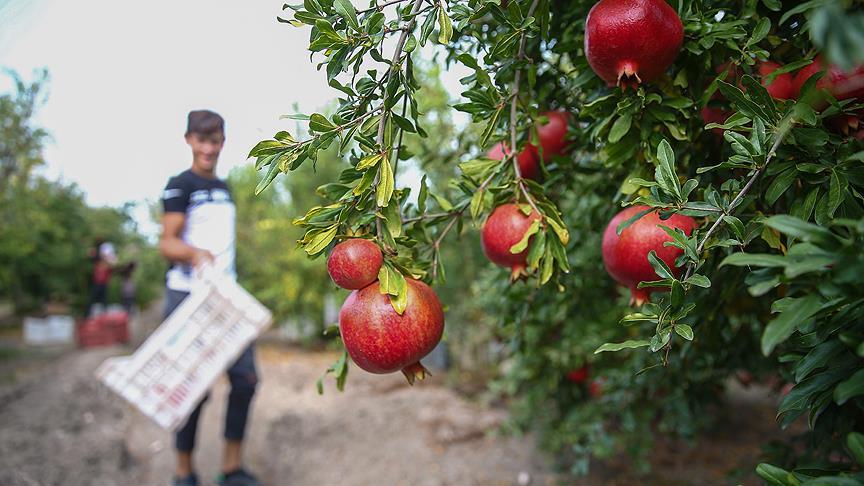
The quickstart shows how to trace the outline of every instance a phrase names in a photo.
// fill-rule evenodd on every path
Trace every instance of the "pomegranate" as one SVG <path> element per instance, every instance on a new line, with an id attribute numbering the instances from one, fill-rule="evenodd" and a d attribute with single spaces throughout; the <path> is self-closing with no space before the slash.
<path id="1" fill-rule="evenodd" d="M 702 118 L 705 125 L 712 123 L 722 124 L 734 113 L 730 111 L 719 107 L 705 106 L 700 112 Z M 722 137 L 725 130 L 721 128 L 712 128 L 711 131 L 716 135 Z"/>
<path id="2" fill-rule="evenodd" d="M 542 149 L 543 160 L 549 162 L 554 156 L 564 155 L 568 144 L 567 135 L 568 123 L 571 115 L 567 112 L 558 110 L 560 111 L 548 111 L 542 114 L 548 119 L 548 123 L 540 124 L 537 128 L 539 143 Z"/>
<path id="3" fill-rule="evenodd" d="M 683 252 L 678 248 L 662 244 L 673 239 L 657 225 L 680 229 L 689 235 L 696 226 L 695 219 L 677 214 L 666 220 L 661 220 L 657 212 L 648 213 L 626 228 L 619 237 L 616 233 L 616 229 L 619 224 L 629 219 L 639 212 L 650 208 L 646 206 L 632 206 L 625 209 L 612 218 L 604 232 L 602 244 L 602 254 L 606 271 L 618 282 L 631 290 L 631 304 L 640 305 L 649 300 L 650 293 L 659 289 L 653 288 L 637 288 L 639 282 L 658 280 L 659 278 L 648 260 L 649 251 L 655 251 L 658 257 L 668 265 L 676 276 L 680 274 L 680 269 L 675 267 L 674 261 Z"/>
<path id="4" fill-rule="evenodd" d="M 683 41 L 683 25 L 677 13 L 663 0 L 601 0 L 592 7 L 587 17 L 585 31 L 585 55 L 593 71 L 610 86 L 635 87 L 640 83 L 648 82 L 661 76 L 674 61 Z"/>
<path id="5" fill-rule="evenodd" d="M 378 245 L 368 240 L 360 238 L 353 238 L 337 244 L 333 249 L 327 261 L 328 272 L 334 283 L 340 287 L 351 290 L 362 289 L 376 280 L 383 261 L 383 255 Z"/>
<path id="6" fill-rule="evenodd" d="M 835 65 L 826 66 L 821 58 L 817 56 L 813 63 L 801 69 L 793 79 L 793 92 L 796 98 L 800 96 L 800 91 L 806 81 L 813 75 L 822 70 L 826 70 L 826 74 L 816 83 L 817 88 L 826 90 L 837 100 L 860 98 L 864 97 L 864 66 L 857 66 L 849 71 L 845 71 Z"/>
<path id="7" fill-rule="evenodd" d="M 858 112 L 854 114 L 842 114 L 832 117 L 826 121 L 827 127 L 833 131 L 845 137 L 850 137 L 859 140 L 864 140 L 864 118 L 864 112 Z"/>
<path id="8" fill-rule="evenodd" d="M 517 204 L 509 203 L 495 208 L 483 226 L 481 236 L 481 241 L 484 253 L 490 261 L 501 266 L 511 268 L 511 279 L 515 280 L 525 273 L 527 255 L 530 246 L 521 252 L 514 254 L 510 250 L 514 245 L 520 242 L 534 220 L 540 220 L 541 216 L 536 211 L 532 211 L 530 217 L 524 214 Z"/>
<path id="9" fill-rule="evenodd" d="M 589 372 L 589 365 L 585 365 L 580 368 L 569 371 L 566 376 L 569 381 L 573 383 L 579 384 L 583 383 L 588 380 Z"/>
<path id="10" fill-rule="evenodd" d="M 590 397 L 594 398 L 598 398 L 602 397 L 603 393 L 603 386 L 606 381 L 602 378 L 597 378 L 590 381 L 588 388 L 588 393 Z"/>
<path id="11" fill-rule="evenodd" d="M 538 180 L 541 174 L 539 163 L 539 158 L 536 147 L 528 142 L 525 147 L 517 156 L 517 159 L 522 177 L 527 179 Z M 510 152 L 509 148 L 502 142 L 495 145 L 487 153 L 487 157 L 494 160 L 503 160 Z"/>
<path id="12" fill-rule="evenodd" d="M 392 306 L 388 295 L 382 295 L 379 290 L 380 283 L 376 281 L 362 289 L 353 291 L 343 303 L 339 316 L 340 331 L 345 347 L 353 361 L 361 368 L 371 373 L 384 374 L 401 370 L 411 384 L 417 379 L 423 379 L 428 373 L 419 361 L 435 347 L 442 337 L 444 326 L 444 316 L 441 304 L 435 292 L 426 284 L 417 280 L 407 279 L 407 305 L 403 314 L 399 315 Z"/>
<path id="13" fill-rule="evenodd" d="M 786 100 L 795 98 L 795 90 L 793 86 L 793 79 L 791 74 L 787 73 L 783 73 L 775 77 L 771 83 L 767 84 L 763 79 L 762 84 L 773 98 L 782 100 Z M 766 77 L 781 67 L 779 63 L 768 61 L 758 63 L 757 70 L 762 79 Z"/>

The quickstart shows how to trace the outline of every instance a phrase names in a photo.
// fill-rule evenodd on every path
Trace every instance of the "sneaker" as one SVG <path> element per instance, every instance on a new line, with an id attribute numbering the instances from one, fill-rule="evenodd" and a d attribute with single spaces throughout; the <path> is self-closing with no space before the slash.
<path id="1" fill-rule="evenodd" d="M 264 486 L 253 475 L 241 468 L 233 472 L 226 474 L 222 474 L 218 479 L 218 484 L 221 486 Z"/>
<path id="2" fill-rule="evenodd" d="M 183 478 L 175 477 L 172 482 L 172 486 L 199 486 L 197 475 L 193 473 L 193 474 Z"/>

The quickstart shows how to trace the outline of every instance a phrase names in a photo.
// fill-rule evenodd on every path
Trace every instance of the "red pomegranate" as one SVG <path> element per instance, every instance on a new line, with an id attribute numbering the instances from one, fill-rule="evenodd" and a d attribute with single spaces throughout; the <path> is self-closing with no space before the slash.
<path id="1" fill-rule="evenodd" d="M 702 118 L 705 125 L 712 123 L 722 124 L 734 113 L 725 109 L 711 106 L 705 106 L 700 112 Z M 722 137 L 725 130 L 721 128 L 712 128 L 711 131 L 716 135 Z"/>
<path id="2" fill-rule="evenodd" d="M 363 288 L 377 280 L 379 271 L 383 262 L 383 255 L 378 245 L 369 240 L 358 238 L 353 238 L 337 244 L 333 249 L 327 261 L 328 273 L 335 284 L 346 289 L 354 290 Z"/>
<path id="3" fill-rule="evenodd" d="M 554 156 L 564 155 L 568 144 L 567 135 L 568 123 L 571 115 L 567 112 L 558 110 L 559 111 L 548 111 L 542 114 L 548 119 L 547 123 L 541 124 L 537 127 L 537 131 L 540 145 L 543 153 L 543 160 L 547 162 L 551 160 Z"/>
<path id="4" fill-rule="evenodd" d="M 595 398 L 599 398 L 603 396 L 603 386 L 605 382 L 604 378 L 598 378 L 591 380 L 588 386 L 588 393 L 590 397 Z"/>
<path id="5" fill-rule="evenodd" d="M 523 149 L 517 156 L 517 159 L 522 177 L 527 179 L 538 180 L 541 174 L 539 163 L 539 158 L 536 147 L 528 142 Z M 487 157 L 494 160 L 503 160 L 510 152 L 509 148 L 502 142 L 492 147 L 487 153 Z"/>
<path id="6" fill-rule="evenodd" d="M 775 77 L 770 84 L 765 84 L 764 78 L 762 84 L 773 98 L 783 100 L 791 99 L 795 98 L 795 90 L 793 86 L 793 79 L 791 74 L 787 73 L 783 73 Z M 758 63 L 757 70 L 762 78 L 766 77 L 781 67 L 779 63 L 768 61 Z"/>
<path id="7" fill-rule="evenodd" d="M 353 361 L 361 368 L 371 373 L 384 374 L 401 370 L 411 384 L 417 379 L 423 379 L 427 373 L 419 360 L 431 352 L 441 339 L 444 327 L 444 316 L 441 304 L 434 290 L 421 281 L 407 279 L 407 305 L 403 314 L 399 315 L 391 304 L 389 296 L 380 294 L 378 281 L 362 289 L 353 291 L 342 305 L 339 316 L 340 331 L 345 347 Z"/>
<path id="8" fill-rule="evenodd" d="M 602 0 L 593 6 L 587 17 L 585 31 L 585 55 L 594 72 L 610 86 L 635 87 L 640 83 L 648 82 L 661 76 L 673 62 L 683 42 L 683 25 L 677 13 L 663 0 Z"/>
<path id="9" fill-rule="evenodd" d="M 659 258 L 665 262 L 672 269 L 676 276 L 680 274 L 680 269 L 675 267 L 674 261 L 683 251 L 673 246 L 664 246 L 662 243 L 673 240 L 659 225 L 680 229 L 689 235 L 696 226 L 695 219 L 677 214 L 666 220 L 661 220 L 657 212 L 648 213 L 626 228 L 619 237 L 616 233 L 616 229 L 619 224 L 629 219 L 639 212 L 649 208 L 645 206 L 631 206 L 618 213 L 609 223 L 603 235 L 602 254 L 605 268 L 613 279 L 631 289 L 631 304 L 640 305 L 649 300 L 650 292 L 657 290 L 650 288 L 637 288 L 639 282 L 656 280 L 660 279 L 655 272 L 648 259 L 649 252 L 654 250 Z"/>
<path id="10" fill-rule="evenodd" d="M 816 84 L 817 88 L 826 90 L 837 100 L 851 99 L 864 97 L 864 66 L 858 66 L 850 70 L 845 71 L 835 65 L 826 66 L 821 57 L 817 56 L 813 63 L 801 69 L 793 79 L 793 92 L 796 98 L 800 97 L 800 91 L 806 81 L 814 74 L 822 70 L 826 70 L 825 74 Z"/>
<path id="11" fill-rule="evenodd" d="M 567 373 L 567 378 L 570 382 L 579 384 L 583 383 L 588 380 L 589 374 L 589 365 L 585 365 L 577 369 L 572 370 Z"/>
<path id="12" fill-rule="evenodd" d="M 540 220 L 541 216 L 533 210 L 529 218 L 516 204 L 508 203 L 495 208 L 483 226 L 481 236 L 481 242 L 484 253 L 490 261 L 501 266 L 511 268 L 511 279 L 515 280 L 525 273 L 527 255 L 531 245 L 520 253 L 511 253 L 510 249 L 522 239 L 534 220 Z"/>

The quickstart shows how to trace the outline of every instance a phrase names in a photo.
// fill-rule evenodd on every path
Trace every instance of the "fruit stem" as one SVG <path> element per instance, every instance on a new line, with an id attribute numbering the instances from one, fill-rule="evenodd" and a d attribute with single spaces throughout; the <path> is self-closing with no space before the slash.
<path id="1" fill-rule="evenodd" d="M 413 386 L 416 380 L 422 380 L 431 375 L 431 374 L 419 361 L 405 367 L 401 371 L 405 376 L 409 384 L 409 385 Z"/>

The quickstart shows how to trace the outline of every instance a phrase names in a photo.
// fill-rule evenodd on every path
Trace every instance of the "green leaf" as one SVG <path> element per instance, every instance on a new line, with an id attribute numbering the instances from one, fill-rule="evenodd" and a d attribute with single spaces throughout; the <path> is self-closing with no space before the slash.
<path id="1" fill-rule="evenodd" d="M 675 171 L 675 155 L 668 141 L 663 139 L 658 146 L 657 153 L 658 165 L 655 171 L 655 178 L 660 186 L 669 194 L 679 199 L 681 195 L 681 190 L 677 175 Z"/>
<path id="2" fill-rule="evenodd" d="M 797 171 L 793 168 L 784 171 L 777 176 L 772 182 L 765 193 L 765 199 L 768 204 L 774 204 L 781 195 L 793 184 L 797 177 Z"/>
<path id="3" fill-rule="evenodd" d="M 387 227 L 393 237 L 401 237 L 402 229 L 401 213 L 398 199 L 392 199 L 388 205 L 382 209 L 382 213 L 385 217 Z"/>
<path id="4" fill-rule="evenodd" d="M 334 223 L 333 225 L 315 235 L 304 248 L 304 250 L 308 255 L 312 256 L 322 251 L 332 242 L 338 231 L 339 223 Z"/>
<path id="5" fill-rule="evenodd" d="M 685 281 L 686 283 L 700 287 L 705 288 L 711 288 L 711 282 L 708 277 L 700 274 L 694 274 Z"/>
<path id="6" fill-rule="evenodd" d="M 771 22 L 769 18 L 763 17 L 754 29 L 751 37 L 745 45 L 745 49 L 756 44 L 763 40 L 769 32 L 771 27 Z"/>
<path id="7" fill-rule="evenodd" d="M 335 127 L 327 118 L 320 114 L 316 113 L 310 116 L 309 127 L 310 131 L 315 132 L 325 132 L 333 130 Z"/>
<path id="8" fill-rule="evenodd" d="M 426 212 L 426 201 L 428 197 L 429 192 L 428 191 L 427 176 L 425 173 L 421 179 L 420 190 L 418 196 L 417 204 L 418 210 L 421 214 Z"/>
<path id="9" fill-rule="evenodd" d="M 383 158 L 379 169 L 380 176 L 376 193 L 376 202 L 379 207 L 384 207 L 388 205 L 393 193 L 395 184 L 392 168 L 389 162 L 386 158 Z"/>
<path id="10" fill-rule="evenodd" d="M 760 463 L 756 469 L 756 473 L 769 484 L 773 486 L 800 486 L 800 481 L 790 472 L 775 466 L 765 463 Z"/>
<path id="11" fill-rule="evenodd" d="M 768 323 L 763 333 L 761 341 L 761 348 L 764 355 L 768 356 L 778 344 L 783 342 L 801 325 L 820 310 L 822 303 L 821 299 L 819 295 L 810 294 L 806 296 L 793 299 L 778 317 Z"/>
<path id="12" fill-rule="evenodd" d="M 616 233 L 619 237 L 624 230 L 636 221 L 645 215 L 653 211 L 653 208 L 649 208 L 638 212 L 633 216 L 627 220 L 619 224 L 616 228 Z"/>
<path id="13" fill-rule="evenodd" d="M 794 377 L 796 382 L 800 382 L 807 378 L 812 372 L 826 365 L 833 358 L 843 351 L 844 347 L 842 343 L 836 339 L 831 341 L 823 342 L 812 349 L 802 358 L 796 364 L 794 370 Z"/>
<path id="14" fill-rule="evenodd" d="M 275 178 L 280 171 L 280 165 L 277 161 L 273 161 L 270 166 L 268 171 L 264 178 L 260 181 L 256 187 L 255 192 L 255 196 L 259 195 L 264 189 L 266 189 Z"/>
<path id="15" fill-rule="evenodd" d="M 366 170 L 377 165 L 383 158 L 383 154 L 371 154 L 373 155 L 368 155 L 360 160 L 356 166 L 356 170 L 361 172 Z"/>
<path id="16" fill-rule="evenodd" d="M 834 238 L 833 234 L 827 229 L 788 215 L 775 215 L 763 221 L 764 225 L 771 227 L 784 234 L 798 238 L 805 241 L 810 241 L 823 242 L 831 240 Z"/>
<path id="17" fill-rule="evenodd" d="M 847 437 L 847 445 L 854 458 L 859 465 L 864 465 L 864 434 L 856 432 L 850 432 Z"/>
<path id="18" fill-rule="evenodd" d="M 730 215 L 724 215 L 723 219 L 731 228 L 733 232 L 739 241 L 744 241 L 744 234 L 745 228 L 742 222 L 737 217 Z"/>
<path id="19" fill-rule="evenodd" d="M 595 350 L 594 354 L 596 354 L 609 351 L 614 352 L 619 351 L 625 349 L 631 349 L 643 347 L 647 346 L 651 343 L 646 340 L 630 340 L 620 343 L 606 343 L 602 345 Z"/>
<path id="20" fill-rule="evenodd" d="M 608 140 L 611 143 L 615 143 L 621 140 L 621 139 L 629 131 L 632 124 L 632 115 L 626 114 L 619 117 L 612 126 L 609 133 Z"/>
<path id="21" fill-rule="evenodd" d="M 529 242 L 532 236 L 538 232 L 540 227 L 540 220 L 533 220 L 531 224 L 522 237 L 521 240 L 514 245 L 510 249 L 510 254 L 516 254 L 521 253 L 527 249 Z"/>
<path id="22" fill-rule="evenodd" d="M 656 251 L 651 250 L 648 255 L 648 260 L 654 269 L 658 276 L 664 279 L 674 279 L 674 275 L 668 265 L 661 259 L 657 255 Z"/>
<path id="23" fill-rule="evenodd" d="M 851 398 L 864 394 L 864 369 L 860 369 L 850 378 L 838 384 L 834 391 L 834 400 L 838 405 L 842 405 L 848 401 Z"/>
<path id="24" fill-rule="evenodd" d="M 334 9 L 356 30 L 360 30 L 357 18 L 357 13 L 350 0 L 334 0 Z"/>
<path id="25" fill-rule="evenodd" d="M 690 325 L 684 324 L 676 324 L 674 327 L 675 332 L 683 338 L 691 342 L 694 338 L 694 334 L 692 329 Z"/>
<path id="26" fill-rule="evenodd" d="M 726 265 L 739 266 L 774 267 L 782 267 L 788 264 L 785 257 L 777 255 L 744 253 L 735 253 L 725 258 L 720 265 L 721 267 Z"/>
<path id="27" fill-rule="evenodd" d="M 439 43 L 445 45 L 449 43 L 452 36 L 453 32 L 452 22 L 448 15 L 446 11 L 442 7 L 438 12 L 439 37 L 438 39 Z"/>

